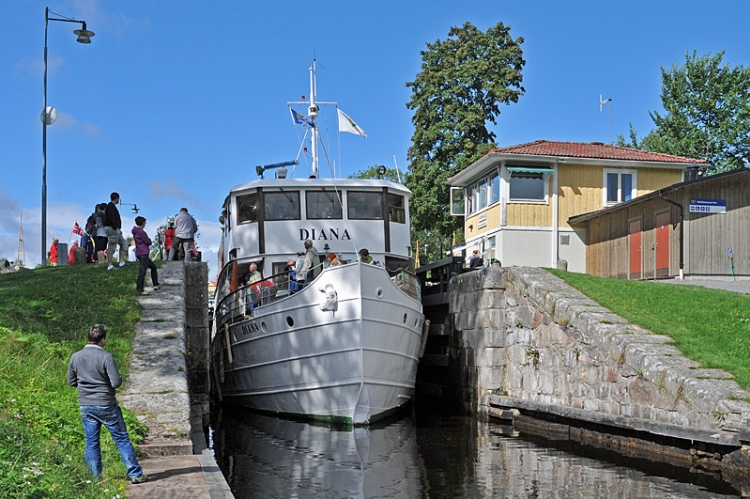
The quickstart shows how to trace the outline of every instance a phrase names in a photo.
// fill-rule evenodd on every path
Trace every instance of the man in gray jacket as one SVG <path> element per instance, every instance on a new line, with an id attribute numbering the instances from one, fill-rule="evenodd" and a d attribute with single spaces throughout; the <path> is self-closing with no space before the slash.
<path id="1" fill-rule="evenodd" d="M 312 240 L 304 240 L 305 254 L 303 263 L 297 274 L 301 276 L 305 279 L 305 284 L 309 284 L 315 277 L 320 274 L 322 267 L 317 249 L 313 245 Z"/>
<path id="2" fill-rule="evenodd" d="M 122 379 L 111 354 L 103 350 L 106 343 L 107 328 L 101 324 L 94 324 L 88 331 L 88 344 L 81 350 L 72 355 L 68 372 L 68 385 L 78 388 L 78 397 L 86 441 L 85 458 L 87 467 L 94 477 L 99 478 L 102 473 L 102 462 L 100 444 L 100 432 L 102 424 L 107 427 L 126 467 L 131 483 L 138 484 L 148 480 L 137 460 L 120 408 L 115 397 L 115 389 L 122 384 Z"/>
<path id="3" fill-rule="evenodd" d="M 191 247 L 194 242 L 194 236 L 198 229 L 195 219 L 188 213 L 188 209 L 183 207 L 175 219 L 175 237 L 168 256 L 168 261 L 172 260 L 175 252 L 181 245 L 184 250 L 185 256 L 185 261 L 192 261 Z"/>

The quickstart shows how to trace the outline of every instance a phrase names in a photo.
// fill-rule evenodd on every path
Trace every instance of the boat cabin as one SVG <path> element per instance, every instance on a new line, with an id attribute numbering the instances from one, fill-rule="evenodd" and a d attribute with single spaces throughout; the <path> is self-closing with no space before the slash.
<path id="1" fill-rule="evenodd" d="M 250 273 L 250 265 L 254 263 L 264 279 L 272 278 L 281 291 L 288 287 L 288 263 L 298 259 L 297 252 L 304 251 L 304 241 L 310 239 L 319 254 L 321 269 L 328 263 L 327 255 L 334 254 L 341 263 L 356 262 L 360 249 L 367 249 L 375 264 L 383 266 L 392 272 L 411 268 L 408 202 L 411 192 L 403 185 L 384 180 L 311 178 L 307 179 L 262 179 L 235 186 L 225 200 L 220 220 L 223 224 L 222 245 L 219 254 L 219 265 L 223 272 L 218 281 L 233 290 Z"/>

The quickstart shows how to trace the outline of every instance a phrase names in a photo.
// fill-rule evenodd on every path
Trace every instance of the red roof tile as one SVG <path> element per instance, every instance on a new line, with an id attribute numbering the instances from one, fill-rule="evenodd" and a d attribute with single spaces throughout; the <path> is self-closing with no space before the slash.
<path id="1" fill-rule="evenodd" d="M 677 163 L 706 163 L 705 160 L 684 157 L 629 148 L 598 143 L 561 142 L 541 140 L 532 142 L 493 150 L 490 152 L 497 153 L 518 154 L 552 156 L 573 157 L 599 159 L 642 161 Z"/>

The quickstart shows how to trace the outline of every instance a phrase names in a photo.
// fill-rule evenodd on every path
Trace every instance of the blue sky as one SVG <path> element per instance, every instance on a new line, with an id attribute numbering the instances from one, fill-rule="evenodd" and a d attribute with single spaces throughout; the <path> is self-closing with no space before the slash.
<path id="1" fill-rule="evenodd" d="M 309 94 L 309 66 L 314 56 L 318 61 L 318 99 L 335 102 L 369 134 L 367 139 L 345 133 L 338 144 L 333 133 L 327 146 L 344 176 L 378 163 L 407 169 L 406 154 L 413 131 L 406 84 L 419 72 L 424 44 L 446 38 L 449 27 L 469 22 L 484 30 L 500 21 L 511 26 L 512 37 L 523 37 L 525 94 L 517 104 L 503 108 L 494 130 L 501 147 L 537 140 L 609 141 L 609 109 L 599 110 L 599 94 L 613 96 L 611 134 L 627 134 L 630 121 L 642 136 L 653 127 L 647 112 L 660 109 L 660 68 L 684 61 L 686 51 L 704 53 L 726 50 L 725 63 L 747 66 L 750 58 L 749 2 L 735 1 L 524 2 L 466 0 L 460 1 L 299 2 L 181 1 L 14 0 L 4 3 L 4 29 L 0 65 L 0 257 L 17 258 L 19 213 L 23 213 L 27 266 L 40 262 L 41 165 L 44 23 L 44 6 L 59 14 L 85 21 L 96 34 L 89 46 L 76 43 L 72 23 L 49 22 L 48 104 L 58 109 L 58 120 L 47 129 L 48 245 L 53 235 L 66 242 L 75 219 L 82 224 L 97 202 L 107 201 L 110 192 L 118 191 L 125 203 L 136 203 L 149 222 L 150 232 L 185 205 L 200 223 L 200 244 L 215 274 L 221 203 L 233 185 L 255 179 L 254 166 L 295 159 L 301 130 L 293 126 L 286 104 Z M 321 126 L 335 130 L 335 110 L 329 112 L 329 120 L 321 119 Z M 125 229 L 132 227 L 132 219 L 125 213 Z"/>

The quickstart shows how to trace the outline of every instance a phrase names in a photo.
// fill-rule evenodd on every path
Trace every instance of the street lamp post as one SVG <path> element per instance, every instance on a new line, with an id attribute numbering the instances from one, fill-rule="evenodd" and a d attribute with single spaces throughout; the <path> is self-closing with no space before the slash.
<path id="1" fill-rule="evenodd" d="M 46 146 L 47 126 L 51 124 L 55 121 L 57 114 L 55 108 L 47 106 L 47 55 L 48 21 L 54 21 L 78 23 L 82 25 L 81 29 L 74 30 L 78 43 L 88 44 L 91 42 L 90 38 L 96 34 L 86 29 L 86 22 L 64 17 L 54 13 L 53 14 L 61 17 L 49 17 L 50 11 L 48 7 L 45 10 L 44 65 L 44 86 L 43 109 L 40 117 L 43 124 L 42 167 L 42 203 L 41 226 L 41 262 L 42 266 L 46 266 L 46 246 L 47 196 L 46 173 Z"/>
<path id="2" fill-rule="evenodd" d="M 137 214 L 139 213 L 139 209 L 138 209 L 136 204 L 126 203 L 125 203 L 120 200 L 119 204 L 120 206 L 120 211 L 122 211 L 122 205 L 131 206 L 133 207 L 131 209 L 132 213 Z"/>

